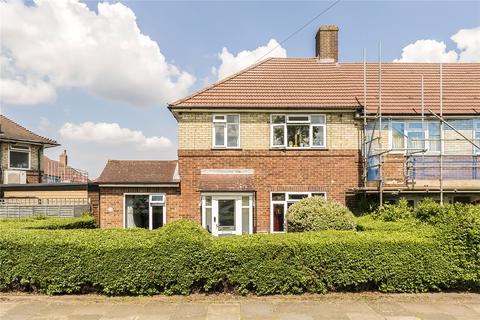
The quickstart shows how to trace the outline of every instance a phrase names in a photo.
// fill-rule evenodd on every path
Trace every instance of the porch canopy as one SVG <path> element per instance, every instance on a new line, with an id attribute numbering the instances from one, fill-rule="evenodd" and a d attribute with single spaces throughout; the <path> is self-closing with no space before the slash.
<path id="1" fill-rule="evenodd" d="M 255 187 L 254 170 L 243 169 L 241 170 L 202 170 L 199 182 L 199 191 L 204 192 L 251 192 L 255 191 Z"/>

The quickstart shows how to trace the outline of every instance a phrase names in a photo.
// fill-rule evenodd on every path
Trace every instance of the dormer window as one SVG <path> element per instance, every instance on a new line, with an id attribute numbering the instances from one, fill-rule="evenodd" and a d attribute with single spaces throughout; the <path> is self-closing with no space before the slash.
<path id="1" fill-rule="evenodd" d="M 232 114 L 217 114 L 213 116 L 213 144 L 214 148 L 240 148 L 240 116 Z"/>
<path id="2" fill-rule="evenodd" d="M 274 148 L 298 149 L 317 148 L 326 148 L 326 118 L 324 114 L 301 115 L 281 115 L 275 114 L 271 116 L 271 147 Z"/>
<path id="3" fill-rule="evenodd" d="M 18 169 L 29 170 L 30 168 L 30 164 L 31 150 L 29 146 L 25 145 L 10 145 L 9 148 L 9 168 L 12 169 Z"/>

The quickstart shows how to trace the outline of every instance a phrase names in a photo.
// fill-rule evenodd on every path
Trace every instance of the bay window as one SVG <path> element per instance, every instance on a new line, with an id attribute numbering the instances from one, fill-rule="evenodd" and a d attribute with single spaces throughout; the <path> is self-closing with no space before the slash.
<path id="1" fill-rule="evenodd" d="M 326 147 L 326 122 L 325 115 L 271 115 L 271 148 L 289 148 L 293 149 L 314 148 L 322 148 Z"/>
<path id="2" fill-rule="evenodd" d="M 326 192 L 271 192 L 271 232 L 275 233 L 278 232 L 286 232 L 286 214 L 289 207 L 295 203 L 305 198 L 316 196 L 324 198 L 326 197 Z"/>
<path id="3" fill-rule="evenodd" d="M 228 114 L 229 115 L 213 115 L 213 142 L 214 148 L 240 148 L 240 116 Z"/>
<path id="4" fill-rule="evenodd" d="M 14 169 L 26 169 L 26 170 L 30 169 L 30 165 L 31 151 L 29 146 L 19 145 L 10 145 L 9 148 L 9 168 Z"/>

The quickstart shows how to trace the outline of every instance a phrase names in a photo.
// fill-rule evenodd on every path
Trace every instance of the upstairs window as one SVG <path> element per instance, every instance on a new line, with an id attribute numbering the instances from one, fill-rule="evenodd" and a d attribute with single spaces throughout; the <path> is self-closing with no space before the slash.
<path id="1" fill-rule="evenodd" d="M 313 148 L 326 148 L 326 120 L 325 115 L 279 115 L 275 114 L 271 116 L 271 147 L 274 148 L 300 149 Z"/>
<path id="2" fill-rule="evenodd" d="M 476 121 L 478 122 L 474 122 L 474 127 L 473 125 L 474 131 L 474 141 L 477 146 L 480 146 L 480 121 Z M 474 147 L 474 153 L 478 155 L 479 153 L 480 155 L 480 149 Z"/>
<path id="3" fill-rule="evenodd" d="M 425 122 L 411 122 L 391 121 L 391 132 L 390 141 L 392 150 L 398 152 L 420 152 L 425 149 L 428 152 L 440 152 L 440 123 L 431 121 Z"/>
<path id="4" fill-rule="evenodd" d="M 214 148 L 240 148 L 240 115 L 230 115 L 213 115 L 213 142 Z"/>
<path id="5" fill-rule="evenodd" d="M 9 168 L 14 169 L 30 169 L 30 155 L 31 151 L 29 146 L 19 145 L 10 145 L 9 148 Z"/>

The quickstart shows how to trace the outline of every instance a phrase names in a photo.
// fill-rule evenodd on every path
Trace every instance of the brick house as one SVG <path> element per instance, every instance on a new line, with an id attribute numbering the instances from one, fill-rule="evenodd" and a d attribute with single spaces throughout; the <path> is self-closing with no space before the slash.
<path id="1" fill-rule="evenodd" d="M 198 92 L 170 104 L 169 108 L 178 123 L 178 172 L 180 180 L 177 189 L 170 189 L 173 205 L 166 205 L 166 221 L 182 218 L 194 219 L 214 235 L 285 232 L 285 212 L 290 205 L 306 197 L 319 196 L 352 206 L 362 197 L 380 198 L 384 201 L 396 201 L 401 195 L 413 204 L 426 195 L 443 202 L 452 201 L 472 202 L 480 200 L 480 165 L 477 160 L 480 138 L 480 63 L 437 64 L 427 63 L 338 63 L 338 27 L 322 26 L 315 37 L 316 56 L 311 58 L 270 58 L 257 63 Z M 119 211 L 112 206 L 100 205 L 103 214 L 112 207 L 117 217 L 112 226 L 127 219 L 124 207 Z M 116 193 L 118 207 L 126 193 L 139 191 L 118 188 Z M 157 189 L 153 192 L 163 192 L 169 198 L 168 192 Z"/>
<path id="2" fill-rule="evenodd" d="M 128 228 L 137 227 L 151 229 L 155 229 L 162 226 L 173 218 L 171 214 L 177 211 L 179 192 L 179 186 L 178 165 L 177 161 L 157 161 L 109 160 L 102 172 L 95 182 L 99 186 L 100 217 L 96 217 L 99 226 L 105 228 Z"/>
<path id="3" fill-rule="evenodd" d="M 0 130 L 1 174 L 1 184 L 24 184 L 41 183 L 43 174 L 43 153 L 45 148 L 54 147 L 59 145 L 56 141 L 38 135 L 20 125 L 3 115 L 0 115 Z"/>

